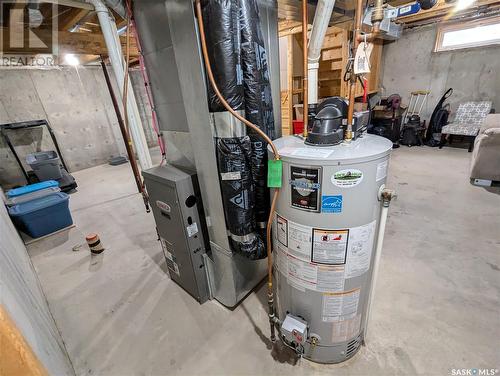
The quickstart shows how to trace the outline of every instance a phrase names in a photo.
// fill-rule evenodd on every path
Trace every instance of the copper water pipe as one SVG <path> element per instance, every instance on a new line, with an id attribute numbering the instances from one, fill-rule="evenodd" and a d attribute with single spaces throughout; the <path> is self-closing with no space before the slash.
<path id="1" fill-rule="evenodd" d="M 358 33 L 357 38 L 358 42 L 366 41 L 371 42 L 379 36 L 380 32 L 380 25 L 384 18 L 384 13 L 383 0 L 375 0 L 374 6 L 371 17 L 371 21 L 372 25 L 371 32 L 363 35 L 359 34 Z"/>
<path id="2" fill-rule="evenodd" d="M 375 0 L 375 4 L 372 16 L 372 32 L 366 36 L 361 34 L 361 27 L 363 8 L 363 0 L 356 0 L 354 33 L 353 36 L 353 55 L 355 54 L 360 42 L 366 39 L 368 41 L 372 41 L 377 37 L 380 32 L 380 24 L 384 16 L 383 5 L 383 0 Z M 352 127 L 354 111 L 355 95 L 355 89 L 357 76 L 352 72 L 349 85 L 349 95 L 348 100 L 349 100 L 347 124 L 347 129 L 345 135 L 346 142 L 352 140 Z"/>
<path id="3" fill-rule="evenodd" d="M 358 42 L 360 43 L 364 41 L 371 42 L 378 38 L 381 33 L 380 30 L 380 22 L 375 22 L 372 27 L 372 31 L 370 33 L 366 33 L 362 35 L 360 33 L 357 37 Z"/>
<path id="4" fill-rule="evenodd" d="M 140 172 L 133 149 L 133 145 L 129 135 L 128 130 L 126 126 L 120 111 L 117 99 L 114 92 L 105 62 L 101 55 L 101 65 L 104 75 L 105 79 L 111 99 L 115 112 L 119 126 L 124 142 L 129 161 L 139 193 L 141 193 L 146 207 L 146 211 L 149 212 L 150 210 L 149 208 L 148 197 Z"/>
<path id="5" fill-rule="evenodd" d="M 303 122 L 304 126 L 303 131 L 303 136 L 307 138 L 308 130 L 308 40 L 307 36 L 308 28 L 308 15 L 307 0 L 302 0 L 302 19 L 303 53 L 303 91 L 302 89 L 303 97 Z M 291 46 L 288 47 L 291 48 Z"/>
<path id="6" fill-rule="evenodd" d="M 347 129 L 345 133 L 345 140 L 349 142 L 352 138 L 352 127 L 354 111 L 355 94 L 356 76 L 353 71 L 350 78 L 349 87 L 348 106 Z M 361 22 L 363 7 L 363 0 L 356 0 L 355 17 L 355 21 L 353 35 L 353 52 L 355 53 L 359 45 L 358 35 L 359 37 L 361 29 Z"/>
<path id="7" fill-rule="evenodd" d="M 268 135 L 264 132 L 255 124 L 251 122 L 236 112 L 229 104 L 222 95 L 215 80 L 212 70 L 206 44 L 206 38 L 202 15 L 201 0 L 195 0 L 196 15 L 197 19 L 201 45 L 202 53 L 208 78 L 211 85 L 219 100 L 226 110 L 239 120 L 259 134 L 271 147 L 276 162 L 280 159 L 279 153 L 275 145 Z M 271 340 L 275 341 L 275 320 L 274 303 L 273 280 L 272 272 L 273 266 L 272 250 L 271 229 L 275 211 L 276 204 L 280 193 L 280 188 L 275 188 L 271 202 L 271 206 L 267 223 L 266 236 L 268 271 L 268 301 L 269 317 L 271 336 Z"/>

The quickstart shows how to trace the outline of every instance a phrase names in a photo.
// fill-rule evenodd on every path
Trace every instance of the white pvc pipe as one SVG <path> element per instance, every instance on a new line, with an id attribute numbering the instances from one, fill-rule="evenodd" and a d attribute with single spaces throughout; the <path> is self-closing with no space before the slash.
<path id="1" fill-rule="evenodd" d="M 335 3 L 335 0 L 319 0 L 317 4 L 310 37 L 308 47 L 308 104 L 314 104 L 318 103 L 318 79 L 319 61 L 321 54 L 321 50 L 326 32 L 329 24 Z"/>
<path id="2" fill-rule="evenodd" d="M 105 4 L 100 0 L 86 0 L 90 3 L 94 5 L 105 41 L 113 71 L 116 80 L 119 88 L 121 98 L 123 99 L 123 89 L 125 73 L 125 60 L 123 56 L 120 42 L 115 22 Z M 127 92 L 127 111 L 130 134 L 134 145 L 134 149 L 137 155 L 141 169 L 144 170 L 152 167 L 152 162 L 140 116 L 132 85 L 129 78 Z"/>
<path id="3" fill-rule="evenodd" d="M 384 201 L 383 204 L 380 215 L 379 224 L 376 247 L 375 252 L 372 275 L 371 284 L 369 292 L 368 302 L 364 326 L 364 339 L 366 342 L 368 323 L 370 318 L 371 308 L 373 300 L 376 284 L 378 277 L 379 268 L 382 250 L 383 243 L 386 224 L 388 215 L 389 205 L 390 201 Z"/>

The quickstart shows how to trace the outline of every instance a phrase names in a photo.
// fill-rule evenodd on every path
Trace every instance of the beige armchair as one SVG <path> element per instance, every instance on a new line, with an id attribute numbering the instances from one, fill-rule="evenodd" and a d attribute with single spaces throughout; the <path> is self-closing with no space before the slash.
<path id="1" fill-rule="evenodd" d="M 480 129 L 475 141 L 471 164 L 471 183 L 475 185 L 484 186 L 500 186 L 500 114 L 489 114 L 486 117 Z"/>

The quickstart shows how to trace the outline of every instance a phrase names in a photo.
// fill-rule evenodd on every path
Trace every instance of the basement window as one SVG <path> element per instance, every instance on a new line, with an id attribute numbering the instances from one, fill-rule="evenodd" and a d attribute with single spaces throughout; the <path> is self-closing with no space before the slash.
<path id="1" fill-rule="evenodd" d="M 438 26 L 436 43 L 434 51 L 437 52 L 477 47 L 481 47 L 500 44 L 500 17 L 493 17 L 493 18 L 442 25 Z"/>

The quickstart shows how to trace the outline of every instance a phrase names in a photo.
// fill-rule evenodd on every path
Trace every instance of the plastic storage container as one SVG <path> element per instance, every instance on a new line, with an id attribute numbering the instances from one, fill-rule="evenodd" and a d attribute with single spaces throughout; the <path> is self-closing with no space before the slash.
<path id="1" fill-rule="evenodd" d="M 26 161 L 30 166 L 40 181 L 53 180 L 61 179 L 62 175 L 60 165 L 60 159 L 58 155 L 55 151 L 44 151 L 35 153 L 27 154 Z"/>
<path id="2" fill-rule="evenodd" d="M 5 202 L 7 206 L 10 206 L 30 201 L 34 199 L 39 198 L 55 193 L 60 192 L 60 188 L 58 186 L 58 182 L 51 180 L 33 184 L 9 190 L 6 194 Z"/>
<path id="3" fill-rule="evenodd" d="M 56 187 L 50 187 L 48 188 L 47 188 L 31 192 L 23 195 L 17 196 L 11 198 L 7 198 L 6 203 L 7 206 L 12 206 L 18 204 L 23 203 L 39 198 L 47 196 L 51 194 L 57 193 L 61 191 L 60 188 Z"/>
<path id="4" fill-rule="evenodd" d="M 72 218 L 69 209 L 69 195 L 59 192 L 50 195 L 32 200 L 28 202 L 17 204 L 9 208 L 9 213 L 18 228 L 34 238 L 41 237 L 69 226 L 73 224 Z"/>
<path id="5" fill-rule="evenodd" d="M 6 194 L 7 198 L 11 198 L 20 196 L 35 192 L 41 190 L 48 188 L 58 187 L 59 185 L 57 181 L 53 180 L 48 180 L 43 182 L 27 185 L 22 187 L 16 188 L 9 190 Z"/>

